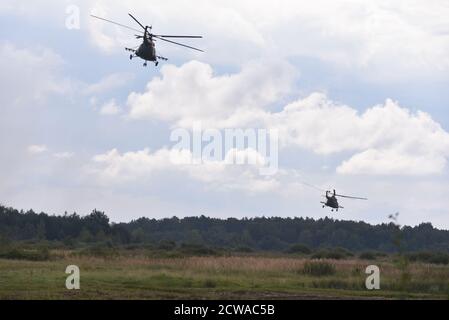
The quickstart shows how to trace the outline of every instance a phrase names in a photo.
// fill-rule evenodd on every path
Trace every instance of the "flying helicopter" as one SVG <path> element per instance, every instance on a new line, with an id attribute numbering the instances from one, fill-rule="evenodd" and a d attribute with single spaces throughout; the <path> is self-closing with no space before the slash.
<path id="1" fill-rule="evenodd" d="M 131 60 L 136 57 L 138 57 L 144 60 L 144 67 L 147 67 L 147 61 L 154 62 L 156 67 L 158 66 L 160 60 L 164 61 L 168 61 L 168 59 L 164 57 L 157 55 L 155 46 L 155 42 L 158 40 L 164 41 L 170 43 L 184 47 L 201 52 L 205 52 L 203 50 L 167 39 L 168 38 L 202 38 L 202 36 L 183 35 L 183 36 L 172 35 L 168 35 L 152 34 L 152 26 L 145 26 L 138 21 L 132 14 L 128 15 L 143 29 L 140 30 L 100 17 L 94 15 L 90 15 L 94 18 L 108 22 L 119 26 L 140 33 L 137 35 L 135 35 L 136 39 L 144 39 L 141 45 L 135 48 L 125 48 L 125 50 L 131 52 L 130 59 Z"/>
<path id="2" fill-rule="evenodd" d="M 336 193 L 336 190 L 333 190 L 333 192 L 329 191 L 326 191 L 326 201 L 324 202 L 320 202 L 323 204 L 323 208 L 328 207 L 332 208 L 332 213 L 335 209 L 338 213 L 339 209 L 344 209 L 344 207 L 340 206 L 337 197 L 344 198 L 359 200 L 368 200 L 367 198 L 355 197 L 350 196 L 340 195 Z"/>

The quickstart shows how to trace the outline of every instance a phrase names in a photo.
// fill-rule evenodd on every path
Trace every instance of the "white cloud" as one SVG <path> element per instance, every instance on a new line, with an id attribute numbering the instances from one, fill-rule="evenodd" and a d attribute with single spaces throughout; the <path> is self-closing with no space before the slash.
<path id="1" fill-rule="evenodd" d="M 432 155 L 411 155 L 404 153 L 397 152 L 396 150 L 384 150 L 370 149 L 355 155 L 350 159 L 337 168 L 337 172 L 343 174 L 360 174 L 401 175 L 422 175 L 439 173 L 443 172 L 446 165 L 446 159 L 444 156 Z"/>
<path id="2" fill-rule="evenodd" d="M 58 55 L 49 49 L 37 46 L 32 48 L 18 48 L 12 44 L 4 43 L 0 45 L 0 68 L 2 71 L 0 75 L 0 80 L 1 92 L 0 101 L 4 104 L 22 105 L 26 103 L 41 103 L 45 101 L 49 95 L 66 93 L 70 88 L 70 81 L 61 75 L 61 68 L 64 63 L 63 59 Z"/>
<path id="3" fill-rule="evenodd" d="M 415 76 L 446 79 L 449 66 L 449 24 L 446 18 L 449 14 L 449 7 L 445 0 L 422 1 L 418 0 L 400 1 L 379 0 L 374 2 L 359 0 L 317 0 L 312 2 L 288 0 L 275 1 L 265 0 L 196 1 L 194 8 L 189 2 L 178 0 L 169 1 L 155 0 L 150 7 L 145 0 L 135 0 L 130 3 L 117 0 L 99 0 L 91 1 L 79 0 L 78 4 L 82 13 L 82 30 L 89 34 L 93 45 L 109 53 L 115 52 L 123 54 L 123 46 L 135 46 L 139 44 L 133 37 L 133 31 L 93 20 L 88 14 L 92 12 L 110 19 L 139 28 L 125 13 L 133 11 L 144 24 L 152 24 L 158 33 L 199 33 L 205 36 L 203 40 L 188 42 L 206 49 L 206 54 L 201 54 L 168 44 L 158 43 L 160 53 L 174 59 L 181 58 L 185 60 L 194 57 L 219 65 L 242 65 L 255 58 L 276 57 L 280 59 L 302 57 L 315 58 L 356 73 L 365 78 L 381 82 L 406 81 Z M 11 14 L 51 17 L 49 21 L 62 20 L 65 6 L 72 3 L 60 3 L 56 6 L 53 1 L 41 1 L 37 4 L 20 1 L 5 0 L 0 7 L 0 12 Z"/>
<path id="4" fill-rule="evenodd" d="M 56 2 L 53 0 L 41 0 L 37 3 L 31 3 L 25 0 L 3 0 L 0 4 L 0 14 L 14 14 L 26 17 L 27 18 L 45 17 L 51 15 L 61 15 L 61 12 L 64 13 L 65 6 L 70 4 L 73 1 L 65 0 Z"/>
<path id="5" fill-rule="evenodd" d="M 158 41 L 158 53 L 173 59 L 177 57 L 206 57 L 217 62 L 232 61 L 236 63 L 249 59 L 259 52 L 264 42 L 263 37 L 253 24 L 237 10 L 225 3 L 200 0 L 196 2 L 193 11 L 191 4 L 180 1 L 167 2 L 158 0 L 149 7 L 145 1 L 134 1 L 131 6 L 125 5 L 119 1 L 101 1 L 89 2 L 90 11 L 97 15 L 108 18 L 137 29 L 141 28 L 125 14 L 131 10 L 138 19 L 145 25 L 153 25 L 155 33 L 172 34 L 201 34 L 205 36 L 201 41 L 183 39 L 182 42 L 203 48 L 207 48 L 207 53 L 203 54 Z M 90 19 L 88 31 L 95 46 L 108 53 L 122 51 L 124 46 L 135 46 L 139 44 L 132 36 L 132 31 Z M 232 44 L 235 54 L 230 54 L 226 52 Z"/>
<path id="6" fill-rule="evenodd" d="M 116 103 L 115 100 L 111 100 L 105 104 L 100 108 L 100 115 L 111 116 L 120 114 L 122 110 L 121 109 Z"/>
<path id="7" fill-rule="evenodd" d="M 61 153 L 57 153 L 53 154 L 54 157 L 58 159 L 64 160 L 65 159 L 69 159 L 73 157 L 74 155 L 74 153 L 68 152 L 59 152 Z"/>
<path id="8" fill-rule="evenodd" d="M 287 0 L 281 1 L 197 1 L 193 11 L 190 3 L 183 1 L 154 1 L 152 6 L 147 6 L 145 1 L 133 1 L 132 7 L 144 23 L 153 24 L 156 31 L 177 33 L 181 30 L 205 34 L 205 39 L 195 43 L 206 49 L 206 53 L 200 55 L 165 44 L 158 44 L 158 49 L 170 57 L 195 55 L 212 63 L 241 65 L 257 57 L 277 57 L 281 59 L 295 57 L 312 57 L 358 73 L 365 78 L 382 82 L 407 80 L 412 76 L 445 77 L 449 67 L 449 23 L 445 17 L 449 15 L 449 7 L 444 0 L 426 1 L 412 0 L 407 2 L 382 0 L 371 2 L 360 0 L 343 0 L 337 1 L 317 0 L 312 2 Z M 89 25 L 89 31 L 98 47 L 111 51 L 133 43 L 129 31 L 96 23 Z M 90 7 L 112 19 L 134 26 L 134 22 L 122 13 L 129 11 L 129 6 L 117 1 L 96 0 Z"/>
<path id="9" fill-rule="evenodd" d="M 362 114 L 347 106 L 331 102 L 324 94 L 313 94 L 308 97 L 286 106 L 282 112 L 264 117 L 266 125 L 276 127 L 280 130 L 284 145 L 296 145 L 313 151 L 318 154 L 331 154 L 341 152 L 357 152 L 349 161 L 345 161 L 337 170 L 340 174 L 397 174 L 408 175 L 442 173 L 446 165 L 449 154 L 449 134 L 426 113 L 420 111 L 413 113 L 390 100 L 386 101 L 384 105 L 380 105 L 369 108 Z"/>
<path id="10" fill-rule="evenodd" d="M 169 157 L 168 150 L 160 150 L 154 154 L 150 154 L 150 150 L 148 149 L 136 152 L 128 152 L 121 155 L 117 149 L 114 149 L 104 154 L 98 155 L 93 158 L 94 163 L 98 164 L 100 168 L 92 169 L 92 172 L 96 173 L 101 180 L 107 182 L 120 182 L 134 180 L 142 177 L 147 176 L 156 170 L 165 168 Z"/>
<path id="11" fill-rule="evenodd" d="M 160 174 L 166 175 L 174 174 L 181 179 L 191 179 L 202 183 L 209 188 L 217 190 L 231 191 L 240 190 L 251 194 L 267 192 L 279 192 L 288 193 L 288 190 L 298 188 L 295 184 L 285 183 L 289 178 L 289 174 L 281 170 L 276 176 L 264 177 L 259 174 L 259 167 L 264 165 L 264 158 L 254 150 L 230 150 L 222 161 L 205 160 L 200 164 L 193 164 L 193 154 L 189 150 L 176 151 L 161 149 L 153 153 L 148 149 L 120 154 L 118 150 L 114 149 L 106 153 L 95 156 L 92 163 L 87 170 L 88 174 L 95 176 L 98 182 L 108 186 L 132 184 L 144 184 L 152 183 L 154 177 Z M 257 165 L 242 164 L 238 165 L 228 163 L 235 156 L 240 159 L 247 159 L 254 156 L 259 160 Z M 283 189 L 279 188 L 284 182 Z"/>
<path id="12" fill-rule="evenodd" d="M 35 155 L 44 153 L 48 151 L 48 150 L 47 146 L 43 145 L 32 145 L 27 148 L 27 149 L 30 154 Z"/>
<path id="13" fill-rule="evenodd" d="M 156 77 L 148 83 L 146 93 L 131 93 L 128 99 L 130 110 L 129 116 L 134 119 L 147 119 L 154 118 L 173 122 L 181 126 L 192 126 L 195 121 L 202 121 L 205 126 L 218 126 L 223 127 L 237 121 L 242 117 L 252 116 L 254 112 L 263 107 L 273 104 L 291 91 L 296 72 L 290 65 L 281 62 L 265 61 L 254 62 L 245 66 L 240 73 L 220 76 L 214 75 L 212 67 L 203 63 L 192 61 L 178 68 L 172 65 L 165 65 L 161 70 L 162 78 Z"/>
<path id="14" fill-rule="evenodd" d="M 92 84 L 88 85 L 86 89 L 84 90 L 85 94 L 90 95 L 94 95 L 107 92 L 124 86 L 133 79 L 133 75 L 129 73 L 113 73 L 102 78 L 99 82 Z"/>
<path id="15" fill-rule="evenodd" d="M 130 117 L 136 119 L 162 119 L 175 126 L 190 128 L 197 122 L 202 122 L 203 128 L 266 128 L 279 130 L 282 146 L 287 147 L 297 146 L 324 155 L 346 152 L 352 152 L 354 157 L 338 168 L 338 173 L 409 174 L 419 174 L 440 173 L 444 170 L 449 154 L 449 135 L 429 114 L 419 111 L 414 113 L 388 98 L 384 104 L 369 108 L 360 114 L 356 109 L 329 100 L 325 94 L 315 93 L 286 105 L 280 112 L 273 111 L 273 107 L 291 91 L 293 74 L 289 66 L 266 63 L 251 64 L 242 69 L 240 73 L 215 77 L 210 66 L 197 62 L 191 62 L 179 67 L 167 65 L 162 70 L 162 77 L 151 80 L 143 94 L 133 93 L 129 96 Z M 395 162 L 388 167 L 388 162 Z"/>
<path id="16" fill-rule="evenodd" d="M 330 74 L 332 85 L 348 74 L 353 79 L 374 80 L 387 87 L 393 81 L 416 82 L 422 85 L 421 101 L 425 101 L 436 80 L 448 79 L 449 8 L 445 1 L 329 1 L 220 1 L 198 0 L 193 8 L 189 2 L 177 0 L 167 1 L 157 0 L 149 7 L 147 1 L 78 0 L 82 14 L 80 31 L 73 31 L 74 40 L 84 38 L 88 32 L 94 46 L 123 57 L 125 69 L 127 57 L 122 47 L 139 45 L 132 32 L 88 18 L 91 8 L 104 8 L 98 14 L 133 26 L 126 13 L 131 9 L 144 23 L 153 24 L 155 32 L 204 34 L 204 39 L 188 42 L 207 51 L 203 54 L 157 42 L 158 53 L 177 63 L 195 58 L 209 64 L 194 62 L 181 68 L 167 65 L 160 77 L 150 82 L 151 88 L 135 93 L 135 101 L 128 101 L 133 119 L 159 119 L 173 126 L 191 127 L 191 123 L 199 119 L 205 127 L 273 127 L 282 129 L 282 140 L 290 166 L 310 167 L 305 180 L 325 186 L 332 184 L 344 192 L 369 195 L 368 203 L 350 203 L 341 217 L 379 223 L 385 220 L 379 212 L 403 212 L 408 223 L 418 223 L 428 219 L 447 227 L 446 202 L 447 174 L 427 177 L 422 175 L 439 174 L 447 168 L 447 132 L 426 113 L 411 111 L 392 100 L 362 111 L 330 100 L 326 95 L 317 93 L 307 97 L 294 91 L 294 70 L 284 63 L 266 62 L 273 58 L 294 63 L 313 62 L 309 70 L 315 81 L 323 75 L 327 78 L 319 84 L 325 87 Z M 288 171 L 266 180 L 257 175 L 256 168 L 225 166 L 218 162 L 187 168 L 169 163 L 166 156 L 157 151 L 104 154 L 91 163 L 96 177 L 106 185 L 104 189 L 85 181 L 78 185 L 79 168 L 85 160 L 81 154 L 72 161 L 58 161 L 55 153 L 37 166 L 35 158 L 23 157 L 24 147 L 49 134 L 74 144 L 70 149 L 95 150 L 116 140 L 123 151 L 141 141 L 141 130 L 128 130 L 136 123 L 128 122 L 112 134 L 94 121 L 88 121 L 82 107 L 66 110 L 52 104 L 54 94 L 66 93 L 73 84 L 64 76 L 64 60 L 53 51 L 35 45 L 46 36 L 30 28 L 28 36 L 34 43 L 24 46 L 1 44 L 0 69 L 1 105 L 48 103 L 47 113 L 39 113 L 39 122 L 32 113 L 2 112 L 0 119 L 3 136 L 15 138 L 0 139 L 5 154 L 15 154 L 15 161 L 4 159 L 0 178 L 7 183 L 0 184 L 5 199 L 18 207 L 36 207 L 47 211 L 62 212 L 70 207 L 83 214 L 94 207 L 103 206 L 118 221 L 130 217 L 122 212 L 133 212 L 133 218 L 141 215 L 162 216 L 205 213 L 222 217 L 269 214 L 282 215 L 310 214 L 320 218 L 327 213 L 318 208 L 319 194 L 295 192 L 301 188 L 294 184 L 295 175 Z M 24 19 L 58 34 L 64 27 L 64 6 L 74 1 L 43 0 L 38 2 L 5 0 L 0 3 L 0 14 L 8 14 L 7 24 L 15 13 L 19 23 Z M 105 99 L 99 95 L 126 85 L 118 75 L 104 77 L 96 84 L 77 83 L 77 91 L 97 108 Z M 204 189 L 186 188 L 177 194 L 172 193 L 172 188 L 185 188 L 183 183 L 191 180 Z M 400 177 L 368 176 L 361 179 L 350 174 L 421 175 L 417 177 Z M 78 139 L 92 130 L 99 138 L 80 145 Z M 291 191 L 289 201 L 281 201 L 274 190 Z M 330 169 L 323 174 L 315 172 L 323 160 Z M 167 135 L 157 132 L 151 142 L 165 140 Z M 88 62 L 80 63 L 74 55 L 73 66 L 93 66 Z M 303 161 L 304 152 L 295 148 L 315 152 L 317 156 L 307 155 Z M 335 159 L 342 159 L 335 175 Z M 250 192 L 261 194 L 250 202 Z M 64 122 L 67 115 L 74 126 Z M 222 75 L 241 68 L 239 73 Z M 162 184 L 166 186 L 158 190 L 152 189 Z M 232 195 L 221 191 L 235 190 Z M 70 185 L 64 191 L 60 184 Z M 115 139 L 123 134 L 127 139 Z M 87 76 L 82 68 L 79 75 Z M 252 60 L 264 61 L 253 64 Z"/>
<path id="17" fill-rule="evenodd" d="M 414 150 L 418 153 L 443 153 L 447 150 L 449 135 L 438 123 L 433 120 L 429 114 L 420 111 L 413 113 L 408 109 L 400 107 L 398 103 L 389 99 L 382 105 L 378 105 L 367 109 L 361 115 L 356 109 L 331 101 L 324 94 L 314 93 L 307 97 L 296 101 L 286 106 L 282 112 L 270 114 L 264 119 L 268 125 L 278 126 L 283 131 L 286 138 L 285 144 L 296 144 L 310 149 L 319 154 L 329 154 L 344 151 L 366 149 L 373 147 L 381 147 L 385 148 L 398 147 L 401 151 Z"/>

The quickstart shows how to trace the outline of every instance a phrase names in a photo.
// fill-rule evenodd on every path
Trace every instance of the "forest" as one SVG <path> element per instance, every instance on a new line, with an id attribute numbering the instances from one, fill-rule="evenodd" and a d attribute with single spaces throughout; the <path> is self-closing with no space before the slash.
<path id="1" fill-rule="evenodd" d="M 342 248 L 356 252 L 366 251 L 393 252 L 399 249 L 410 252 L 419 251 L 432 251 L 449 252 L 449 231 L 436 229 L 428 222 L 415 227 L 400 227 L 393 223 L 377 225 L 371 225 L 364 222 L 344 221 L 327 218 L 316 220 L 308 218 L 263 218 L 239 219 L 231 218 L 224 220 L 202 216 L 196 217 L 156 219 L 143 218 L 127 223 L 111 223 L 107 215 L 103 212 L 95 210 L 89 215 L 81 216 L 75 213 L 58 216 L 44 213 L 36 213 L 32 210 L 24 212 L 11 208 L 0 206 L 0 242 L 13 242 L 40 241 L 57 242 L 71 246 L 79 244 L 105 244 L 111 246 L 137 244 L 148 244 L 168 249 L 182 245 L 194 245 L 215 248 L 238 249 L 244 251 L 284 251 L 295 247 L 315 249 L 326 248 Z"/>

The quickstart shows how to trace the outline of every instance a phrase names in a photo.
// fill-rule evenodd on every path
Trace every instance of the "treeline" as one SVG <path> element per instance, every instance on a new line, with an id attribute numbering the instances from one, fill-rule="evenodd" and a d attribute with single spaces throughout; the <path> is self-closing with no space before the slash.
<path id="1" fill-rule="evenodd" d="M 269 218 L 237 219 L 231 218 L 223 220 L 204 217 L 172 218 L 159 220 L 143 218 L 127 223 L 112 224 L 105 213 L 96 210 L 87 216 L 81 216 L 75 213 L 61 216 L 54 216 L 43 213 L 36 213 L 31 210 L 26 212 L 0 206 L 0 243 L 10 242 L 33 242 L 44 241 L 57 242 L 69 246 L 76 246 L 82 244 L 106 244 L 110 246 L 131 245 L 135 244 L 150 245 L 169 250 L 173 247 L 187 245 L 254 251 L 286 251 L 298 244 L 313 249 L 341 247 L 356 252 L 368 251 L 393 252 L 399 249 L 406 251 L 436 251 L 449 252 L 449 231 L 438 230 L 429 223 L 424 223 L 416 227 L 407 227 L 399 228 L 394 224 L 371 225 L 363 222 L 341 221 L 328 218 L 318 220 L 299 218 Z"/>

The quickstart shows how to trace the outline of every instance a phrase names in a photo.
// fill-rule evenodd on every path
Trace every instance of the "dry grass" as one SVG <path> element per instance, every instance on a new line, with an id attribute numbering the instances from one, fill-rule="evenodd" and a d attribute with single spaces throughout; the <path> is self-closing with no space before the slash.
<path id="1" fill-rule="evenodd" d="M 158 258 L 141 252 L 121 254 L 113 257 L 100 257 L 74 254 L 68 251 L 55 252 L 56 259 L 49 261 L 39 262 L 0 260 L 0 299 L 11 297 L 22 299 L 40 298 L 47 299 L 73 298 L 82 299 L 100 299 L 121 298 L 125 299 L 206 298 L 259 298 L 344 297 L 388 297 L 449 298 L 449 267 L 417 263 L 410 264 L 407 271 L 412 276 L 406 292 L 397 284 L 403 271 L 398 269 L 394 262 L 386 258 L 373 262 L 355 259 L 345 260 L 324 260 L 336 267 L 336 274 L 320 277 L 304 274 L 302 270 L 309 259 L 283 256 L 249 256 Z M 65 267 L 72 264 L 79 265 L 82 276 L 82 290 L 77 293 L 68 293 L 65 289 Z M 366 276 L 364 272 L 368 264 L 377 264 L 381 269 L 381 291 L 367 291 L 364 286 Z"/>

